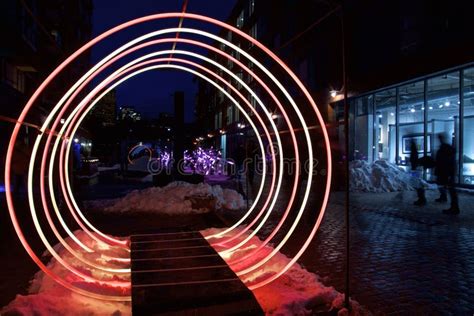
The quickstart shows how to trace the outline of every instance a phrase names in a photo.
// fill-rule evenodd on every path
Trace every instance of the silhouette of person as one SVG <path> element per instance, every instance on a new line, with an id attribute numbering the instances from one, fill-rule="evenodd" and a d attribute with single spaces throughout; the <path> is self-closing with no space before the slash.
<path id="1" fill-rule="evenodd" d="M 415 141 L 411 139 L 410 148 L 410 156 L 409 158 L 410 162 L 412 179 L 417 192 L 418 200 L 414 202 L 414 205 L 421 206 L 427 205 L 426 204 L 425 190 L 421 181 L 421 172 L 419 168 L 421 164 L 418 154 L 418 148 Z"/>
<path id="2" fill-rule="evenodd" d="M 451 201 L 451 208 L 442 211 L 447 214 L 460 214 L 457 193 L 454 186 L 455 181 L 456 159 L 456 152 L 454 147 L 447 143 L 447 136 L 441 132 L 438 137 L 441 144 L 437 152 L 435 162 L 435 174 L 437 178 L 437 182 L 440 193 L 440 197 L 435 201 L 442 203 L 447 202 L 447 190 L 449 190 Z"/>

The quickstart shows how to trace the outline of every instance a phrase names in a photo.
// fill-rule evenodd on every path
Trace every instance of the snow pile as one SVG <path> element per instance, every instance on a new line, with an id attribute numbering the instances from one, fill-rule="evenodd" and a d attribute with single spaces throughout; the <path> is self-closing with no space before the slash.
<path id="1" fill-rule="evenodd" d="M 131 315 L 131 307 L 130 302 L 117 302 L 100 300 L 83 296 L 67 289 L 40 271 L 35 274 L 28 290 L 29 295 L 24 296 L 19 295 L 11 302 L 0 310 L 0 315 L 113 315 Z M 110 286 L 98 283 L 85 282 L 65 268 L 52 257 L 47 266 L 52 272 L 79 288 L 98 294 L 123 296 L 130 295 L 130 273 L 116 273 L 106 272 L 90 266 L 77 259 L 60 244 L 53 247 L 63 259 L 80 271 L 87 275 L 91 275 L 100 280 L 124 281 L 128 285 L 124 287 Z M 104 243 L 98 244 L 82 231 L 75 231 L 75 235 L 79 240 L 92 249 L 100 251 L 102 255 L 95 253 L 87 253 L 69 238 L 65 239 L 67 243 L 83 257 L 97 264 L 111 268 L 129 268 L 129 264 L 119 262 L 115 260 L 107 260 L 103 255 L 121 258 L 129 258 L 129 252 L 121 248 L 108 246 Z M 43 257 L 50 256 L 46 251 Z"/>
<path id="2" fill-rule="evenodd" d="M 142 190 L 134 190 L 122 198 L 110 200 L 105 200 L 87 201 L 86 206 L 93 209 L 100 209 L 109 212 L 142 212 L 172 215 L 206 213 L 214 210 L 212 208 L 219 209 L 224 208 L 228 210 L 237 210 L 245 207 L 245 202 L 242 196 L 236 191 L 229 189 L 223 189 L 218 185 L 212 186 L 204 183 L 194 184 L 176 181 L 171 183 L 164 187 L 153 187 Z M 192 197 L 201 197 L 214 200 L 213 207 L 208 206 L 204 207 L 193 207 Z"/>
<path id="3" fill-rule="evenodd" d="M 427 188 L 432 186 L 425 181 L 413 176 L 396 165 L 385 160 L 378 160 L 372 163 L 361 160 L 356 160 L 351 162 L 349 167 L 350 171 L 350 187 L 351 191 L 378 192 L 393 192 L 398 191 L 413 190 L 420 186 Z"/>
<path id="4" fill-rule="evenodd" d="M 268 284 L 252 291 L 266 315 L 308 315 L 314 312 L 325 312 L 330 311 L 339 315 L 348 314 L 346 310 L 342 308 L 344 296 L 331 287 L 324 286 L 319 280 L 318 276 L 307 271 L 298 264 L 294 264 L 283 276 Z M 30 295 L 24 296 L 19 295 L 8 305 L 0 310 L 0 314 L 27 315 L 131 315 L 131 307 L 130 302 L 117 302 L 98 300 L 73 293 L 55 282 L 40 271 L 35 276 L 31 283 L 29 290 Z M 71 282 L 76 286 L 101 294 L 123 295 L 130 293 L 130 285 L 126 288 L 109 287 L 83 282 L 52 258 L 47 266 L 56 274 Z M 288 264 L 291 259 L 278 252 L 275 257 L 260 268 L 250 273 L 239 277 L 248 285 L 252 285 L 275 273 Z M 103 280 L 117 280 L 130 281 L 130 273 L 120 274 L 107 273 L 91 268 L 74 257 L 59 244 L 54 247 L 62 257 L 84 273 L 92 275 Z M 106 255 L 123 258 L 129 254 L 126 250 L 95 243 L 83 231 L 78 231 L 74 234 L 89 247 L 103 251 Z M 244 248 L 223 257 L 227 262 L 235 261 L 262 244 L 258 238 L 253 237 Z M 73 246 L 76 250 L 89 259 L 109 267 L 118 268 L 128 267 L 126 264 L 105 260 L 104 257 L 86 253 L 77 246 Z M 364 315 L 369 314 L 353 300 L 351 315 Z M 235 230 L 220 237 L 209 239 L 214 243 L 238 233 L 240 229 Z M 257 261 L 273 250 L 272 246 L 266 245 L 259 254 Z M 201 232 L 205 237 L 223 230 L 212 228 Z M 229 243 L 229 247 L 248 236 L 248 231 Z M 235 271 L 242 263 L 230 264 Z M 69 244 L 73 245 L 70 239 L 65 239 Z"/>
<path id="5" fill-rule="evenodd" d="M 331 311 L 343 314 L 347 310 L 343 309 L 344 296 L 333 288 L 323 285 L 316 274 L 309 272 L 298 264 L 296 262 L 288 271 L 274 281 L 252 291 L 266 315 L 309 315 L 314 313 Z M 261 249 L 252 261 L 235 262 L 262 244 L 262 240 L 253 236 L 246 245 L 233 253 L 221 255 L 233 270 L 241 269 L 260 260 L 273 251 L 274 247 L 267 245 Z M 288 264 L 291 259 L 278 252 L 274 257 L 261 267 L 247 274 L 239 276 L 247 286 L 258 283 L 270 276 L 280 271 Z M 209 240 L 217 250 L 223 250 L 216 244 L 238 233 L 241 229 L 236 229 L 218 238 L 210 238 Z M 369 314 L 356 302 L 352 300 L 352 310 L 351 315 L 364 315 Z M 200 232 L 205 236 L 211 236 L 224 230 L 212 228 Z M 246 232 L 234 240 L 228 243 L 227 246 L 235 245 L 247 237 L 250 232 Z"/>

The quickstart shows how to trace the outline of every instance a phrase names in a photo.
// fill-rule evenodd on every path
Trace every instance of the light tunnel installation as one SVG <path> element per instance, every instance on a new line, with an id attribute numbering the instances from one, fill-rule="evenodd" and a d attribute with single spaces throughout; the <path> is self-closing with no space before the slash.
<path id="1" fill-rule="evenodd" d="M 300 258 L 318 230 L 327 205 L 331 183 L 331 154 L 328 134 L 321 114 L 307 89 L 287 65 L 265 46 L 239 29 L 217 20 L 205 16 L 187 13 L 166 13 L 142 17 L 119 25 L 91 40 L 64 61 L 45 79 L 26 104 L 13 130 L 6 157 L 5 176 L 6 197 L 10 216 L 21 243 L 33 260 L 44 273 L 65 287 L 79 294 L 98 299 L 116 301 L 130 301 L 130 281 L 111 278 L 110 274 L 125 275 L 130 273 L 129 245 L 126 239 L 109 236 L 98 229 L 86 218 L 75 199 L 71 185 L 69 165 L 71 144 L 80 125 L 99 100 L 117 86 L 145 72 L 166 69 L 191 73 L 222 93 L 241 113 L 257 139 L 260 155 L 265 158 L 266 152 L 265 144 L 277 144 L 269 147 L 271 163 L 263 159 L 262 175 L 256 196 L 250 207 L 236 223 L 221 232 L 205 237 L 223 257 L 245 248 L 272 216 L 280 216 L 276 225 L 260 245 L 240 259 L 228 262 L 239 266 L 234 271 L 238 276 L 253 275 L 256 281 L 247 285 L 252 290 L 269 283 L 281 276 Z M 11 166 L 21 125 L 46 89 L 56 80 L 66 68 L 94 46 L 122 31 L 146 23 L 178 19 L 216 26 L 226 30 L 251 45 L 253 54 L 221 37 L 197 28 L 164 28 L 138 37 L 124 44 L 103 58 L 76 81 L 52 108 L 35 139 L 29 163 L 27 182 L 29 209 L 37 234 L 50 254 L 78 279 L 72 281 L 57 275 L 43 263 L 30 244 L 21 227 L 11 188 Z M 296 227 L 301 223 L 312 190 L 323 191 L 318 213 L 302 243 L 290 261 L 276 273 L 267 276 L 263 269 L 295 234 Z M 275 206 L 281 204 L 285 154 L 290 150 L 283 145 L 278 127 L 273 118 L 274 111 L 281 115 L 290 134 L 292 157 L 295 163 L 294 174 L 283 212 L 275 213 Z M 322 137 L 318 140 L 322 145 L 327 166 L 323 186 L 314 189 L 313 172 L 301 172 L 303 156 L 307 157 L 308 170 L 314 170 L 315 150 L 307 122 L 315 121 L 319 125 Z M 56 238 L 73 257 L 101 273 L 88 274 L 77 268 L 55 250 L 47 237 L 46 228 L 51 230 Z M 259 88 L 251 88 L 247 82 L 219 62 L 201 54 L 198 50 L 206 50 L 238 66 Z M 63 216 L 71 216 L 77 225 L 97 247 L 93 247 L 76 237 Z M 89 283 L 117 289 L 109 295 L 95 291 Z M 44 228 L 38 218 L 39 212 L 43 212 L 48 225 Z M 63 199 L 69 211 L 67 215 L 62 213 L 59 203 Z M 163 49 L 164 44 L 179 43 L 179 49 Z M 301 111 L 303 105 L 310 109 L 312 117 Z M 295 132 L 296 125 L 303 131 L 299 139 Z M 269 69 L 261 60 L 271 61 L 273 68 Z M 101 81 L 89 92 L 87 87 L 96 81 Z M 226 49 L 220 49 L 206 42 L 218 43 Z M 63 238 L 61 231 L 71 239 L 69 243 Z M 266 247 L 270 242 L 273 247 L 270 252 Z M 108 252 L 109 248 L 117 249 L 115 253 Z M 257 106 L 251 104 L 250 99 L 254 99 Z M 277 66 L 280 76 L 273 70 Z M 130 57 L 139 54 L 136 58 L 130 61 Z M 289 81 L 293 89 L 288 90 Z M 295 100 L 295 89 L 299 97 Z M 115 69 L 107 74 L 107 69 Z"/>

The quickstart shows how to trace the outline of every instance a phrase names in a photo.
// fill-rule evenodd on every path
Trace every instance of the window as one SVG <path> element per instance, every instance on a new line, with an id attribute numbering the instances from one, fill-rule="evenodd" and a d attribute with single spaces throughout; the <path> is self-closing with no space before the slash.
<path id="1" fill-rule="evenodd" d="M 248 16 L 250 17 L 255 11 L 255 0 L 249 0 L 249 9 L 248 13 L 249 11 Z"/>
<path id="2" fill-rule="evenodd" d="M 239 72 L 236 74 L 239 79 L 243 81 L 243 74 L 241 70 L 240 72 Z M 240 89 L 238 90 L 242 89 L 242 85 L 239 81 L 237 84 L 237 89 Z"/>
<path id="3" fill-rule="evenodd" d="M 251 36 L 255 39 L 257 39 L 258 33 L 257 27 L 257 23 L 255 23 L 251 28 L 249 34 Z M 253 43 L 250 45 L 253 46 Z"/>
<path id="4" fill-rule="evenodd" d="M 396 150 L 396 89 L 390 89 L 375 94 L 374 97 L 375 114 L 374 121 L 374 129 L 376 152 L 376 159 L 381 159 L 388 160 L 393 163 L 395 162 Z"/>
<path id="5" fill-rule="evenodd" d="M 359 160 L 373 161 L 373 129 L 370 127 L 373 126 L 373 117 L 372 113 L 373 103 L 373 95 L 363 97 L 357 98 L 354 103 L 356 116 L 355 114 L 354 123 L 355 132 L 354 139 L 354 159 Z"/>
<path id="6" fill-rule="evenodd" d="M 427 131 L 430 151 L 426 152 L 433 157 L 441 144 L 440 143 L 438 135 L 442 134 L 446 136 L 448 143 L 452 145 L 456 148 L 459 148 L 459 144 L 457 144 L 459 137 L 459 112 L 460 108 L 459 103 L 459 72 L 455 72 L 432 78 L 427 80 Z M 428 174 L 428 180 L 436 180 L 431 178 L 431 174 Z"/>
<path id="7" fill-rule="evenodd" d="M 232 123 L 233 119 L 233 110 L 232 106 L 228 106 L 227 108 L 226 123 L 228 125 Z"/>
<path id="8" fill-rule="evenodd" d="M 418 82 L 405 85 L 398 88 L 399 118 L 399 128 L 398 151 L 399 155 L 396 160 L 400 164 L 405 165 L 409 164 L 410 148 L 411 141 L 416 141 L 418 147 L 418 151 L 423 155 L 425 143 L 424 142 L 424 84 L 423 80 Z M 427 148 L 427 151 L 430 152 L 431 148 Z"/>
<path id="9" fill-rule="evenodd" d="M 20 13 L 20 20 L 22 37 L 28 44 L 32 49 L 36 50 L 37 38 L 37 26 L 31 15 L 27 12 L 24 6 L 21 6 Z M 26 2 L 27 7 L 32 11 L 33 15 L 37 15 L 36 2 L 37 1 L 31 0 Z"/>
<path id="10" fill-rule="evenodd" d="M 463 70 L 463 101 L 464 105 L 463 126 L 463 135 L 462 158 L 462 172 L 461 183 L 474 185 L 474 67 Z"/>
<path id="11" fill-rule="evenodd" d="M 242 28 L 244 24 L 244 11 L 243 9 L 237 18 L 236 25 L 238 28 Z"/>
<path id="12" fill-rule="evenodd" d="M 2 81 L 9 85 L 13 88 L 23 93 L 25 90 L 25 73 L 20 70 L 14 65 L 10 63 L 4 59 L 2 59 L 1 72 L 2 72 L 1 77 Z"/>

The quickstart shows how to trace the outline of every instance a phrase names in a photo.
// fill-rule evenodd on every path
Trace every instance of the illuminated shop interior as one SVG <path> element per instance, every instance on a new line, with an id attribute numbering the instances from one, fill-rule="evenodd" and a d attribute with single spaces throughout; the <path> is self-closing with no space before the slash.
<path id="1" fill-rule="evenodd" d="M 456 182 L 463 185 L 474 186 L 474 68 L 471 64 L 463 67 L 371 92 L 351 99 L 350 104 L 351 147 L 352 159 L 372 162 L 376 160 L 383 159 L 404 167 L 409 164 L 410 146 L 412 140 L 416 142 L 420 156 L 435 156 L 440 144 L 438 136 L 441 133 L 447 136 L 448 142 L 456 148 L 458 165 Z M 426 180 L 434 180 L 430 170 L 425 173 Z"/>

